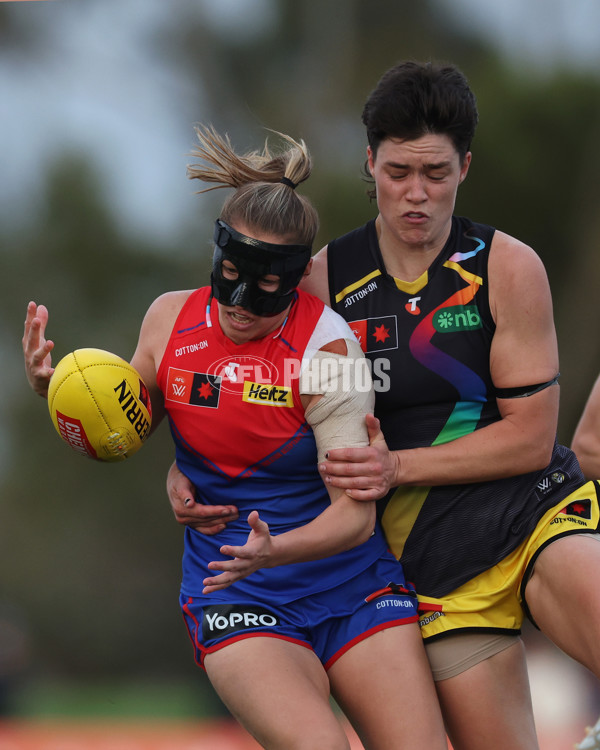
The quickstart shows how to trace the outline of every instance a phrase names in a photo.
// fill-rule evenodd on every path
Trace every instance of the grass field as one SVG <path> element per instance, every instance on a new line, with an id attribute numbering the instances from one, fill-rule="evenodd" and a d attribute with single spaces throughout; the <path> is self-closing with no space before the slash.
<path id="1" fill-rule="evenodd" d="M 229 717 L 215 698 L 209 685 L 196 679 L 189 683 L 106 683 L 78 684 L 46 681 L 28 685 L 26 690 L 16 691 L 12 716 L 0 721 L 0 750 L 259 750 L 259 745 Z M 549 706 L 556 720 L 551 723 L 546 712 L 538 709 L 538 725 L 541 750 L 569 750 L 584 737 L 585 720 L 566 699 L 572 691 L 564 680 L 558 702 Z M 362 750 L 362 746 L 351 728 L 346 726 L 352 750 Z"/>
<path id="2" fill-rule="evenodd" d="M 39 721 L 11 720 L 0 723 L 0 750 L 260 750 L 260 746 L 233 722 L 227 720 L 203 721 L 199 722 L 155 720 L 138 721 L 92 720 L 65 720 Z M 582 727 L 578 725 L 544 736 L 540 736 L 540 750 L 570 750 L 575 742 L 582 739 Z M 347 730 L 352 750 L 362 750 L 362 745 L 351 731 Z"/>

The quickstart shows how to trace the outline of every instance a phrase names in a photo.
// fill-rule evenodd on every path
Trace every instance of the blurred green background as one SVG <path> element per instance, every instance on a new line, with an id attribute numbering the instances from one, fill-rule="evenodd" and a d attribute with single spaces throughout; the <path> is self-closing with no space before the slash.
<path id="1" fill-rule="evenodd" d="M 462 67 L 478 97 L 480 121 L 469 178 L 459 191 L 458 211 L 515 235 L 535 247 L 547 266 L 553 292 L 562 368 L 560 439 L 567 444 L 600 364 L 598 322 L 600 315 L 600 15 L 598 5 L 581 0 L 548 0 L 528 3 L 457 0 L 54 0 L 0 3 L 0 348 L 3 393 L 0 406 L 0 709 L 13 715 L 100 714 L 199 716 L 223 711 L 194 660 L 177 607 L 182 531 L 174 521 L 165 493 L 165 476 L 173 454 L 166 424 L 141 452 L 125 464 L 96 464 L 74 455 L 55 435 L 45 403 L 29 390 L 23 372 L 20 341 L 27 302 L 33 299 L 50 307 L 49 337 L 56 342 L 55 361 L 76 347 L 95 346 L 131 357 L 143 315 L 153 299 L 167 289 L 198 287 L 208 280 L 212 226 L 224 193 L 197 196 L 185 173 L 195 122 L 212 123 L 241 147 L 259 147 L 270 128 L 306 139 L 316 161 L 313 177 L 302 187 L 319 208 L 322 222 L 318 246 L 375 215 L 360 175 L 366 147 L 360 116 L 364 99 L 385 69 L 405 58 L 449 60 Z"/>

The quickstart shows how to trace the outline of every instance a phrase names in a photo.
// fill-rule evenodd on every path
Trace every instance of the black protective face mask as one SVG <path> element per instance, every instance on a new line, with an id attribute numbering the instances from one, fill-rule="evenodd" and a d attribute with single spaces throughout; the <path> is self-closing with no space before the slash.
<path id="1" fill-rule="evenodd" d="M 311 247 L 304 245 L 282 245 L 263 242 L 239 233 L 219 218 L 215 223 L 214 239 L 215 245 L 211 278 L 212 293 L 216 300 L 225 306 L 239 306 L 258 316 L 265 317 L 276 315 L 285 310 L 290 304 L 311 256 Z M 267 275 L 275 275 L 279 277 L 279 285 L 277 290 L 267 292 L 259 287 L 258 282 Z M 238 278 L 234 280 L 224 278 L 222 272 L 222 264 L 224 260 L 230 261 L 238 272 Z"/>

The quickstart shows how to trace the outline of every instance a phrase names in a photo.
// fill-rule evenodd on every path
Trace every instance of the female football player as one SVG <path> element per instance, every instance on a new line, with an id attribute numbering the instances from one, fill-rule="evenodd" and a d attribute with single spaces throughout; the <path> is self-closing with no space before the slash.
<path id="1" fill-rule="evenodd" d="M 214 258 L 210 287 L 162 294 L 148 309 L 132 361 L 150 390 L 155 427 L 166 413 L 175 445 L 177 467 L 194 484 L 196 501 L 214 505 L 234 503 L 240 516 L 216 535 L 206 535 L 186 527 L 180 602 L 197 660 L 230 711 L 263 747 L 275 750 L 349 750 L 348 740 L 329 701 L 332 693 L 369 750 L 445 749 L 447 745 L 433 682 L 417 624 L 416 596 L 388 548 L 375 516 L 375 503 L 356 502 L 342 490 L 325 488 L 317 464 L 331 448 L 368 444 L 364 415 L 373 409 L 372 387 L 365 359 L 347 323 L 320 300 L 296 288 L 310 270 L 311 247 L 319 225 L 314 207 L 294 189 L 309 176 L 312 162 L 304 144 L 283 136 L 284 149 L 240 154 L 211 128 L 198 128 L 200 163 L 190 167 L 189 177 L 232 189 L 214 226 Z M 28 308 L 23 341 L 27 374 L 34 391 L 46 395 L 51 373 L 52 342 L 45 339 L 48 311 L 32 302 Z"/>

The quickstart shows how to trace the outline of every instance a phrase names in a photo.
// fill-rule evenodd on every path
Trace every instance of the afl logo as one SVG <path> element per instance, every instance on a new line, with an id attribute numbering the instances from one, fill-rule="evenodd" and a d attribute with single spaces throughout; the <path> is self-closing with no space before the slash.
<path id="1" fill-rule="evenodd" d="M 269 385 L 276 383 L 279 375 L 278 368 L 268 360 L 257 356 L 249 355 L 229 357 L 224 357 L 210 364 L 207 371 L 209 375 L 220 378 L 220 384 L 221 390 L 236 394 L 242 394 L 244 390 L 244 381 Z"/>

